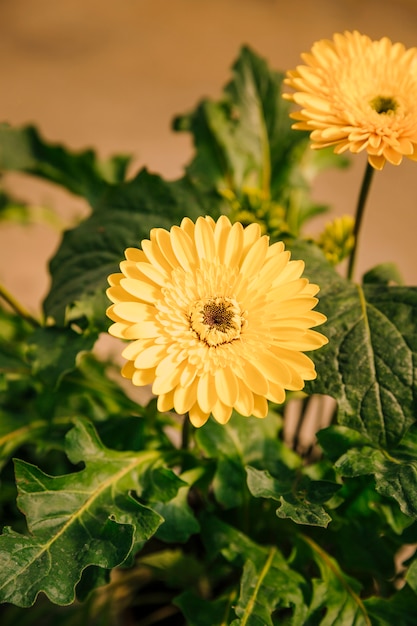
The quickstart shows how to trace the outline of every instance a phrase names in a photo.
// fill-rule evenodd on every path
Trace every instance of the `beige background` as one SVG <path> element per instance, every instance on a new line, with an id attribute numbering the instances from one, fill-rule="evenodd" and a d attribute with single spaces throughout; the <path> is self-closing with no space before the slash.
<path id="1" fill-rule="evenodd" d="M 118 151 L 135 154 L 133 171 L 144 165 L 168 178 L 177 178 L 192 155 L 192 144 L 188 136 L 171 132 L 171 117 L 194 108 L 202 97 L 218 98 L 224 84 L 230 79 L 230 68 L 242 44 L 249 44 L 277 70 L 290 69 L 300 62 L 300 53 L 309 50 L 314 40 L 331 37 L 335 31 L 358 29 L 376 39 L 386 35 L 408 47 L 417 45 L 417 0 L 160 0 L 0 0 L 0 120 L 15 124 L 36 123 L 47 140 L 63 142 L 75 149 L 94 146 L 102 157 Z M 375 176 L 362 234 L 358 270 L 363 270 L 378 262 L 396 260 L 408 284 L 417 284 L 416 205 L 417 164 L 408 161 L 399 167 L 388 166 Z M 0 280 L 35 314 L 48 288 L 46 264 L 58 244 L 59 234 L 49 226 L 39 225 L 23 228 L 0 224 Z M 352 213 L 365 163 L 363 155 L 355 158 L 350 171 L 326 173 L 318 181 L 313 192 L 319 201 L 332 203 L 336 214 Z M 5 178 L 9 188 L 22 197 L 54 207 L 67 225 L 86 208 L 81 201 L 47 185 L 13 173 Z M 313 228 L 318 229 L 322 224 L 318 220 Z"/>

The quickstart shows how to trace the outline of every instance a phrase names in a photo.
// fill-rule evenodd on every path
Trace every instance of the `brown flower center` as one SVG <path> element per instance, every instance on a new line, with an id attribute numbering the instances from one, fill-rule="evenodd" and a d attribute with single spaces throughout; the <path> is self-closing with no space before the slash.
<path id="1" fill-rule="evenodd" d="M 382 114 L 386 114 L 395 113 L 398 107 L 397 101 L 392 97 L 381 96 L 377 96 L 370 101 L 370 105 L 377 113 Z"/>
<path id="2" fill-rule="evenodd" d="M 224 297 L 215 297 L 196 301 L 190 308 L 189 313 L 190 326 L 199 339 L 211 346 L 216 346 L 225 343 L 229 343 L 240 336 L 243 321 L 241 311 L 238 304 L 235 300 Z"/>

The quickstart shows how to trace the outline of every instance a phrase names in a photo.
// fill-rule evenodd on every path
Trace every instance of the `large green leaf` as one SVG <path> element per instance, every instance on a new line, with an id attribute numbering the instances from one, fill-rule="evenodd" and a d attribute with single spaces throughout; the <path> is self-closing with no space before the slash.
<path id="1" fill-rule="evenodd" d="M 31 126 L 16 128 L 3 124 L 0 128 L 0 170 L 14 170 L 26 172 L 60 185 L 75 194 L 86 198 L 90 203 L 100 196 L 109 184 L 116 183 L 124 180 L 130 157 L 119 155 L 110 158 L 106 161 L 100 161 L 93 150 L 74 152 L 59 144 L 54 144 L 44 140 L 35 127 Z"/>
<path id="2" fill-rule="evenodd" d="M 75 228 L 64 233 L 61 245 L 50 264 L 52 283 L 51 289 L 44 303 L 45 314 L 55 319 L 59 325 L 75 317 L 69 309 L 76 306 L 77 316 L 93 317 L 97 328 L 104 330 L 108 326 L 104 312 L 109 303 L 106 299 L 104 293 L 107 286 L 107 276 L 112 273 L 118 271 L 118 265 L 123 259 L 124 250 L 129 247 L 139 247 L 141 240 L 149 237 L 150 230 L 155 227 L 169 228 L 186 216 L 196 218 L 200 212 L 199 204 L 194 204 L 181 186 L 163 181 L 160 177 L 143 170 L 135 179 L 127 183 L 111 186 L 96 204 L 92 215 Z M 103 312 L 100 320 L 98 308 Z"/>
<path id="3" fill-rule="evenodd" d="M 156 450 L 136 453 L 111 451 L 102 445 L 90 423 L 80 422 L 67 436 L 67 453 L 72 463 L 85 463 L 84 469 L 72 474 L 54 477 L 45 474 L 35 466 L 16 460 L 16 476 L 18 491 L 18 505 L 26 517 L 30 535 L 21 535 L 7 528 L 0 538 L 0 552 L 3 556 L 0 571 L 0 600 L 23 606 L 31 606 L 39 593 L 44 592 L 52 602 L 69 605 L 74 599 L 75 588 L 86 568 L 92 566 L 109 569 L 121 564 L 149 538 L 153 535 L 163 520 L 159 514 L 135 499 L 129 492 L 135 490 L 141 494 L 142 485 L 138 479 L 144 470 L 161 464 L 162 458 Z M 172 481 L 168 480 L 168 489 L 174 494 Z M 177 478 L 177 488 L 183 483 Z"/>
<path id="4" fill-rule="evenodd" d="M 318 378 L 305 387 L 311 392 L 332 395 L 338 402 L 338 420 L 340 424 L 356 429 L 365 435 L 372 441 L 384 447 L 395 445 L 401 438 L 416 418 L 415 412 L 417 393 L 416 377 L 417 347 L 417 288 L 380 285 L 356 285 L 342 278 L 334 271 L 315 247 L 295 241 L 291 246 L 295 258 L 304 258 L 307 262 L 306 275 L 321 286 L 319 309 L 327 316 L 328 322 L 320 329 L 329 337 L 329 344 L 311 355 L 317 365 Z"/>

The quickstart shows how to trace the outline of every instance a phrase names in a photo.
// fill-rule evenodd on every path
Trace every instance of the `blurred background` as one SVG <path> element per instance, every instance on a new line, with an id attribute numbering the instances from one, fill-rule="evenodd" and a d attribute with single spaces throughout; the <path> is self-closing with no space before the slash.
<path id="1" fill-rule="evenodd" d="M 0 0 L 0 120 L 15 125 L 34 123 L 48 141 L 64 143 L 75 150 L 94 147 L 103 158 L 115 152 L 134 154 L 132 173 L 142 166 L 169 179 L 178 178 L 193 153 L 191 137 L 171 131 L 171 121 L 176 114 L 188 112 L 204 97 L 218 98 L 231 75 L 230 69 L 242 45 L 247 43 L 277 71 L 286 71 L 300 63 L 300 56 L 318 39 L 331 38 L 334 32 L 357 29 L 375 39 L 386 36 L 409 47 L 417 46 L 417 0 L 202 0 L 53 0 Z M 396 261 L 407 283 L 417 285 L 417 192 L 417 164 L 405 160 L 400 167 L 387 166 L 375 175 L 363 228 L 357 268 L 359 273 L 380 262 Z M 55 251 L 60 237 L 59 230 L 46 224 L 19 226 L 0 223 L 0 281 L 33 313 L 38 313 L 48 286 L 47 261 Z M 333 215 L 353 214 L 366 159 L 362 154 L 353 159 L 350 169 L 324 173 L 314 186 L 314 196 L 318 201 L 333 205 Z M 56 209 L 64 226 L 72 225 L 76 218 L 88 212 L 82 201 L 46 184 L 18 174 L 6 174 L 5 181 L 7 188 L 21 198 Z M 319 231 L 325 218 L 321 217 L 311 227 Z"/>

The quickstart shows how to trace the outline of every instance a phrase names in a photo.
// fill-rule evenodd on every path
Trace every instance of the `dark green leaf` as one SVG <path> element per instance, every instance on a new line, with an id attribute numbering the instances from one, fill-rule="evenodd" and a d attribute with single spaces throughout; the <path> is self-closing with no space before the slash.
<path id="1" fill-rule="evenodd" d="M 306 276 L 321 286 L 319 309 L 328 317 L 327 323 L 319 329 L 329 337 L 329 344 L 311 355 L 317 365 L 318 379 L 305 387 L 309 392 L 328 394 L 338 401 L 338 420 L 340 424 L 359 431 L 381 446 L 391 446 L 398 442 L 414 421 L 417 392 L 415 372 L 417 353 L 417 288 L 367 285 L 363 288 L 343 279 L 333 270 L 314 246 L 293 242 L 294 258 L 304 258 L 307 262 Z"/>
<path id="2" fill-rule="evenodd" d="M 250 626 L 273 624 L 271 614 L 281 610 L 291 610 L 293 626 L 303 626 L 305 622 L 306 608 L 303 595 L 303 588 L 305 584 L 303 577 L 290 567 L 277 547 L 260 546 L 238 531 L 214 518 L 205 518 L 203 525 L 204 538 L 208 540 L 208 550 L 220 551 L 227 560 L 239 567 L 243 567 L 243 574 L 241 579 L 240 594 L 234 608 L 236 614 L 241 621 L 231 622 L 235 624 L 246 624 Z"/>
<path id="3" fill-rule="evenodd" d="M 187 621 L 187 626 L 224 626 L 230 623 L 234 616 L 232 604 L 236 597 L 235 592 L 228 595 L 223 595 L 215 600 L 209 601 L 198 596 L 193 591 L 186 591 L 174 599 L 174 604 L 180 608 Z"/>
<path id="4" fill-rule="evenodd" d="M 190 470 L 180 475 L 180 479 L 186 484 L 179 488 L 176 495 L 168 501 L 164 502 L 162 499 L 158 502 L 152 502 L 152 508 L 156 511 L 163 517 L 164 521 L 156 533 L 156 537 L 166 542 L 175 542 L 184 543 L 188 540 L 190 536 L 199 532 L 200 526 L 191 508 L 188 503 L 188 498 L 190 487 L 200 475 L 200 469 L 195 470 Z"/>
<path id="5" fill-rule="evenodd" d="M 415 626 L 417 611 L 417 595 L 407 586 L 394 594 L 391 598 L 371 597 L 364 600 L 364 604 L 368 612 L 371 619 L 372 626 Z"/>
<path id="6" fill-rule="evenodd" d="M 271 413 L 264 421 L 252 417 L 248 418 L 236 415 L 224 426 L 211 419 L 203 428 L 199 429 L 196 434 L 196 441 L 205 455 L 216 460 L 216 470 L 213 483 L 214 491 L 217 499 L 222 506 L 229 508 L 242 504 L 246 490 L 247 492 L 245 466 L 259 462 L 264 466 L 275 463 L 278 456 L 278 449 L 280 445 L 277 439 L 277 432 L 280 425 L 279 419 Z M 287 454 L 291 456 L 289 450 Z"/>
<path id="7" fill-rule="evenodd" d="M 299 475 L 295 472 L 289 473 L 283 479 L 273 477 L 267 470 L 258 470 L 250 466 L 246 468 L 248 479 L 248 486 L 251 493 L 256 497 L 270 498 L 282 504 L 277 510 L 277 515 L 282 518 L 291 518 L 295 523 L 326 527 L 331 520 L 330 516 L 321 505 L 328 500 L 340 489 L 340 485 L 326 481 L 313 481 L 307 476 Z"/>
<path id="8" fill-rule="evenodd" d="M 169 228 L 186 216 L 197 217 L 199 210 L 198 205 L 183 203 L 185 196 L 179 185 L 164 182 L 160 177 L 142 171 L 135 179 L 127 183 L 111 186 L 95 206 L 95 210 L 91 216 L 74 229 L 65 232 L 60 248 L 50 263 L 50 269 L 52 277 L 52 287 L 44 303 L 45 316 L 54 318 L 60 326 L 77 316 L 92 316 L 95 327 L 102 331 L 108 327 L 108 322 L 105 317 L 105 306 L 104 293 L 108 285 L 107 280 L 108 275 L 118 271 L 118 265 L 123 260 L 124 250 L 128 247 L 139 247 L 142 239 L 148 239 L 150 230 L 155 227 Z M 99 298 L 100 306 L 95 305 L 95 298 Z M 97 311 L 101 307 L 102 313 L 101 320 Z M 69 309 L 76 306 L 75 312 Z"/>
<path id="9" fill-rule="evenodd" d="M 76 368 L 77 362 L 81 353 L 91 350 L 95 342 L 97 335 L 90 333 L 82 333 L 76 332 L 70 328 L 58 328 L 53 326 L 40 328 L 34 331 L 28 342 L 28 347 L 27 358 L 31 366 L 33 374 L 38 377 L 52 389 L 56 388 L 59 384 L 63 376 Z"/>
<path id="10" fill-rule="evenodd" d="M 378 265 L 365 273 L 363 279 L 364 284 L 403 285 L 404 283 L 396 263 L 387 262 Z"/>
<path id="11" fill-rule="evenodd" d="M 313 593 L 307 619 L 305 623 L 320 624 L 320 626 L 337 626 L 341 624 L 345 626 L 371 626 L 371 621 L 360 597 L 361 586 L 358 581 L 346 575 L 335 560 L 316 543 L 304 535 L 301 539 L 310 547 L 310 556 L 318 566 L 321 576 L 312 580 Z"/>
<path id="12" fill-rule="evenodd" d="M 131 157 L 120 155 L 112 157 L 106 161 L 99 161 L 93 150 L 87 150 L 80 152 L 72 152 L 60 144 L 53 144 L 44 140 L 33 125 L 20 128 L 12 128 L 6 125 L 0 125 L 0 169 L 22 171 L 35 175 L 62 186 L 74 194 L 84 197 L 91 203 L 102 194 L 108 184 L 120 182 L 125 179 L 126 169 Z"/>
<path id="13" fill-rule="evenodd" d="M 306 133 L 292 131 L 289 115 L 290 105 L 281 96 L 283 74 L 272 71 L 265 60 L 245 45 L 232 68 L 233 78 L 225 88 L 223 96 L 218 102 L 203 100 L 193 113 L 176 117 L 174 124 L 175 130 L 192 132 L 197 153 L 186 169 L 188 178 L 203 189 L 219 191 L 226 199 L 230 194 L 240 202 L 242 194 L 249 192 L 264 200 L 266 212 L 270 207 L 270 201 L 284 208 L 284 218 L 296 234 L 305 220 L 326 208 L 313 204 L 309 197 L 309 187 L 311 180 L 323 166 L 324 159 L 310 151 Z M 327 153 L 326 165 L 343 165 L 341 158 Z M 225 203 L 225 211 L 230 211 L 232 205 Z"/>

